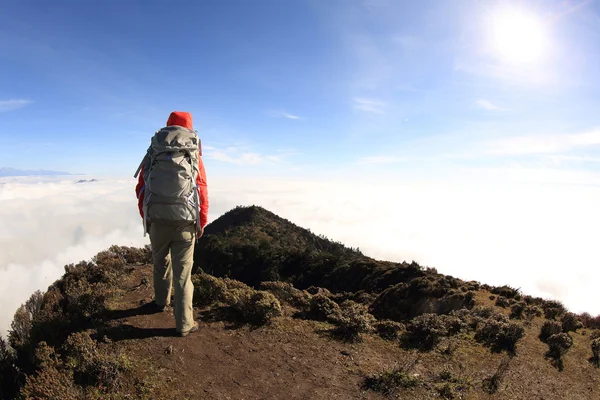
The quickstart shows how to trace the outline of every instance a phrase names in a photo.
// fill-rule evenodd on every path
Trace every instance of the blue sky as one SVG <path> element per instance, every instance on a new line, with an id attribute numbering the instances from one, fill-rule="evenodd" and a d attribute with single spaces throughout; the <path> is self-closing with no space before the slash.
<path id="1" fill-rule="evenodd" d="M 171 110 L 191 111 L 204 145 L 208 174 L 253 174 L 310 177 L 326 174 L 350 176 L 357 171 L 366 175 L 427 174 L 440 177 L 454 170 L 483 171 L 490 168 L 514 167 L 595 173 L 600 157 L 599 91 L 600 87 L 600 6 L 596 1 L 415 1 L 369 0 L 294 1 L 269 0 L 205 2 L 187 1 L 0 1 L 0 167 L 127 175 L 135 170 L 153 132 L 164 124 Z M 531 16 L 543 26 L 544 52 L 538 61 L 525 63 L 507 59 L 494 48 L 490 25 L 507 7 Z"/>

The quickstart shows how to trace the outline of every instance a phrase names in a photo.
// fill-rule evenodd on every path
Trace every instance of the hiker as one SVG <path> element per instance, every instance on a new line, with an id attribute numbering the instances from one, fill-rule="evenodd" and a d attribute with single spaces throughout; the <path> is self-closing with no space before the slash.
<path id="1" fill-rule="evenodd" d="M 195 241 L 202 236 L 207 222 L 208 204 L 207 182 L 202 157 L 201 142 L 193 129 L 192 116 L 189 112 L 171 112 L 165 127 L 158 130 L 152 138 L 148 151 L 136 173 L 139 177 L 136 189 L 139 210 L 144 226 L 144 235 L 149 232 L 154 264 L 153 280 L 154 284 L 154 301 L 152 306 L 160 313 L 170 304 L 171 290 L 174 276 L 174 313 L 177 333 L 182 337 L 198 330 L 198 324 L 193 318 L 193 286 L 191 276 Z"/>

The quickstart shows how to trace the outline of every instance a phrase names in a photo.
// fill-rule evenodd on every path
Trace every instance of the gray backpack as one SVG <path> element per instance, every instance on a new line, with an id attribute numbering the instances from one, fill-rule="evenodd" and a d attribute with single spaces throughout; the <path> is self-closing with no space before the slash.
<path id="1" fill-rule="evenodd" d="M 180 224 L 194 222 L 198 225 L 200 224 L 199 212 L 200 200 L 196 179 L 198 175 L 198 159 L 201 154 L 201 144 L 196 132 L 179 126 L 170 126 L 159 129 L 152 138 L 151 144 L 134 177 L 138 176 L 143 165 L 143 176 L 145 181 L 143 211 L 144 217 L 144 237 L 147 232 L 147 222 L 157 222 L 169 224 Z"/>

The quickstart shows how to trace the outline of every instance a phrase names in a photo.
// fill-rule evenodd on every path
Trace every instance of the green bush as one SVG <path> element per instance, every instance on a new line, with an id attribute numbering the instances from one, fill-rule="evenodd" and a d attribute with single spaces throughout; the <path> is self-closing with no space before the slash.
<path id="1" fill-rule="evenodd" d="M 393 368 L 385 370 L 377 374 L 366 377 L 361 387 L 366 390 L 372 390 L 387 395 L 393 394 L 400 389 L 405 389 L 412 388 L 419 385 L 420 381 L 417 375 L 413 374 L 412 371 L 418 360 L 417 358 L 405 360 L 402 364 L 396 364 Z"/>
<path id="2" fill-rule="evenodd" d="M 84 386 L 91 385 L 100 388 L 104 391 L 109 392 L 115 392 L 118 388 L 118 384 L 122 373 L 130 368 L 130 362 L 126 356 L 111 353 L 99 348 L 97 343 L 92 339 L 88 333 L 82 332 L 71 334 L 62 348 L 62 353 L 65 357 L 65 367 L 73 371 L 75 383 Z"/>
<path id="3" fill-rule="evenodd" d="M 459 292 L 460 281 L 455 278 L 444 276 L 417 277 L 408 283 L 400 283 L 384 290 L 376 299 L 371 307 L 371 311 L 378 319 L 389 319 L 399 321 L 406 320 L 422 314 L 447 314 L 455 310 L 474 307 L 474 292 Z"/>
<path id="4" fill-rule="evenodd" d="M 516 300 L 520 300 L 520 295 L 519 290 L 506 285 L 498 287 L 493 287 L 490 291 L 494 294 L 504 297 L 508 299 L 515 298 Z"/>
<path id="5" fill-rule="evenodd" d="M 260 325 L 264 324 L 273 318 L 283 315 L 280 303 L 271 293 L 264 291 L 257 291 L 250 288 L 244 289 L 237 288 L 229 290 L 226 294 L 226 301 L 236 313 L 239 321 Z"/>
<path id="6" fill-rule="evenodd" d="M 294 307 L 305 308 L 309 306 L 309 294 L 296 288 L 289 283 L 277 281 L 270 281 L 266 282 L 262 282 L 259 289 L 271 292 L 280 302 L 289 304 Z"/>
<path id="7" fill-rule="evenodd" d="M 52 346 L 48 346 L 46 342 L 41 342 L 36 346 L 34 359 L 35 373 L 29 374 L 21 393 L 22 397 L 26 399 L 54 398 L 67 399 L 74 399 L 87 398 L 86 393 L 91 389 L 102 398 L 109 397 L 103 395 L 119 393 L 122 374 L 130 368 L 130 361 L 125 355 L 118 354 L 98 345 L 85 331 L 70 335 L 61 347 L 61 354 L 57 354 Z"/>
<path id="8" fill-rule="evenodd" d="M 228 289 L 223 280 L 208 274 L 202 273 L 200 274 L 196 274 L 192 276 L 192 282 L 194 286 L 194 291 L 193 300 L 194 306 L 198 307 L 203 306 L 210 305 L 216 302 L 224 301 L 226 292 Z"/>
<path id="9" fill-rule="evenodd" d="M 518 302 L 511 307 L 511 311 L 510 318 L 513 319 L 522 319 L 523 317 L 524 312 L 526 308 L 526 303 L 522 302 Z"/>
<path id="10" fill-rule="evenodd" d="M 392 341 L 398 339 L 401 332 L 405 330 L 404 324 L 397 322 L 389 320 L 379 321 L 375 322 L 374 327 L 379 336 L 384 339 Z"/>
<path id="11" fill-rule="evenodd" d="M 527 321 L 531 321 L 536 317 L 540 317 L 543 315 L 542 311 L 538 306 L 532 305 L 528 305 L 524 310 L 524 314 L 526 322 Z"/>
<path id="12" fill-rule="evenodd" d="M 591 331 L 589 335 L 590 340 L 594 340 L 595 339 L 600 338 L 600 329 L 595 329 Z"/>
<path id="13" fill-rule="evenodd" d="M 225 285 L 228 290 L 236 289 L 240 289 L 245 290 L 251 289 L 248 285 L 241 281 L 229 278 L 223 278 L 222 281 Z"/>
<path id="14" fill-rule="evenodd" d="M 309 304 L 308 316 L 312 319 L 319 321 L 334 321 L 338 319 L 341 315 L 341 311 L 339 305 L 329 298 L 322 294 L 317 294 L 310 299 Z"/>
<path id="15" fill-rule="evenodd" d="M 545 321 L 542 326 L 541 329 L 540 333 L 538 337 L 543 342 L 547 342 L 547 339 L 551 336 L 562 332 L 562 324 L 556 321 Z"/>
<path id="16" fill-rule="evenodd" d="M 508 322 L 508 318 L 503 314 L 492 307 L 481 306 L 477 306 L 470 310 L 464 309 L 452 312 L 450 315 L 458 318 L 465 324 L 468 329 L 476 330 L 479 325 L 490 319 L 501 322 Z"/>
<path id="17" fill-rule="evenodd" d="M 509 306 L 510 304 L 509 300 L 505 297 L 503 296 L 499 296 L 496 298 L 495 305 L 504 308 Z"/>
<path id="18" fill-rule="evenodd" d="M 591 361 L 596 367 L 600 367 L 600 338 L 596 338 L 592 340 L 591 345 L 592 354 L 593 354 Z"/>
<path id="19" fill-rule="evenodd" d="M 441 316 L 434 314 L 424 314 L 415 318 L 408 323 L 405 331 L 401 338 L 401 341 L 404 346 L 410 348 L 416 348 L 424 350 L 430 350 L 438 344 L 441 338 L 448 335 L 448 330 L 444 320 Z"/>
<path id="20" fill-rule="evenodd" d="M 72 371 L 66 370 L 59 370 L 53 367 L 41 369 L 36 375 L 27 375 L 25 384 L 20 393 L 22 399 L 27 400 L 51 399 L 72 400 L 79 400 L 85 397 L 81 389 L 73 384 L 73 375 Z"/>
<path id="21" fill-rule="evenodd" d="M 553 300 L 545 300 L 542 304 L 543 311 L 546 319 L 553 320 L 563 314 L 567 311 L 565 307 L 561 302 Z"/>
<path id="22" fill-rule="evenodd" d="M 571 348 L 573 344 L 573 339 L 566 333 L 562 332 L 555 334 L 551 335 L 547 340 L 547 342 L 549 349 L 547 353 L 546 352 L 546 357 L 551 358 L 558 363 L 559 370 L 562 370 L 562 356 Z"/>
<path id="23" fill-rule="evenodd" d="M 492 319 L 488 319 L 478 326 L 475 335 L 475 339 L 491 347 L 495 351 L 500 351 L 505 350 L 509 352 L 515 352 L 517 342 L 523 337 L 525 332 L 523 326 L 515 322 L 503 322 Z"/>
<path id="24" fill-rule="evenodd" d="M 350 300 L 345 300 L 340 306 L 340 315 L 336 318 L 335 323 L 337 327 L 334 332 L 339 336 L 352 341 L 356 341 L 360 339 L 360 333 L 366 333 L 372 330 L 373 328 L 372 324 L 375 322 L 375 318 L 368 312 L 368 308 L 364 305 Z"/>
<path id="25" fill-rule="evenodd" d="M 16 381 L 18 371 L 15 366 L 15 355 L 8 345 L 8 344 L 0 335 L 0 398 L 5 399 L 14 398 L 17 386 Z"/>
<path id="26" fill-rule="evenodd" d="M 567 333 L 572 331 L 575 332 L 579 329 L 583 327 L 583 325 L 576 314 L 568 312 L 561 317 L 561 323 L 563 332 Z"/>
<path id="27" fill-rule="evenodd" d="M 442 320 L 445 327 L 448 335 L 455 335 L 464 331 L 468 330 L 468 325 L 459 318 L 459 317 L 451 315 L 440 315 L 441 320 Z"/>

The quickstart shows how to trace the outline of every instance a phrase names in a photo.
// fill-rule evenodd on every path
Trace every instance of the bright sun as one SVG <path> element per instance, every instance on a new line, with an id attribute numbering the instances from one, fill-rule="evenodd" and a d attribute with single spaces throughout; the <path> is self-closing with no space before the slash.
<path id="1" fill-rule="evenodd" d="M 497 12 L 493 17 L 492 22 L 492 32 L 494 51 L 501 60 L 506 63 L 519 65 L 526 64 L 534 64 L 542 59 L 546 52 L 547 48 L 547 36 L 544 28 L 544 24 L 535 16 L 524 11 L 513 9 L 508 9 Z"/>

